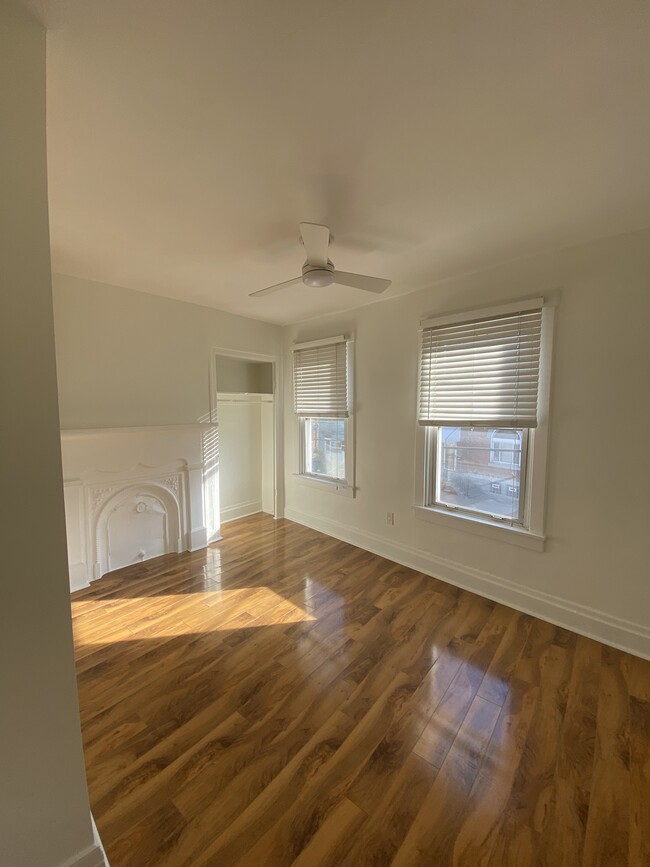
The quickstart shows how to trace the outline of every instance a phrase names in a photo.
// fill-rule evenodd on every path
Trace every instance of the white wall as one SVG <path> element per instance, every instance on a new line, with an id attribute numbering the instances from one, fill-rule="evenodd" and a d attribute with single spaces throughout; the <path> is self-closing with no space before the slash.
<path id="1" fill-rule="evenodd" d="M 355 336 L 357 495 L 353 500 L 296 479 L 298 442 L 296 421 L 291 412 L 291 378 L 285 377 L 285 471 L 287 516 L 513 605 L 650 656 L 650 406 L 648 384 L 650 369 L 650 230 L 508 264 L 440 284 L 423 291 L 288 328 L 285 337 L 285 369 L 290 371 L 292 341 L 314 339 L 346 332 Z M 546 550 L 542 553 L 417 520 L 413 514 L 418 321 L 424 316 L 539 294 L 560 299 L 556 320 L 548 481 Z M 395 527 L 385 526 L 386 511 L 395 512 Z"/>
<path id="2" fill-rule="evenodd" d="M 204 307 L 64 275 L 53 275 L 56 346 L 61 424 L 63 430 L 189 424 L 208 421 L 211 414 L 211 369 L 214 349 L 273 356 L 281 354 L 282 331 L 281 327 Z M 204 497 L 206 505 L 205 519 L 209 541 L 219 537 L 219 493 L 229 507 L 249 500 L 247 490 L 234 490 L 229 464 L 224 467 L 225 479 L 219 479 L 218 436 L 213 432 L 204 439 Z M 255 383 L 261 386 L 271 365 L 263 365 L 264 370 L 255 370 Z M 232 436 L 227 425 L 219 435 L 227 445 Z M 236 447 L 244 450 L 250 446 L 244 438 Z M 256 489 L 261 486 L 261 471 L 258 467 Z M 251 487 L 244 473 L 243 488 Z M 259 490 L 254 499 L 261 502 Z"/>
<path id="3" fill-rule="evenodd" d="M 55 274 L 53 278 L 56 344 L 61 425 L 65 429 L 181 424 L 208 420 L 210 391 L 209 373 L 212 350 L 216 348 L 273 355 L 281 350 L 281 327 L 203 307 L 100 283 Z"/>
<path id="4" fill-rule="evenodd" d="M 268 362 L 247 361 L 243 359 L 221 356 L 215 358 L 217 388 L 219 392 L 242 393 L 273 393 L 273 365 Z"/>
<path id="5" fill-rule="evenodd" d="M 261 427 L 260 402 L 252 403 L 226 395 L 224 399 L 219 399 L 217 406 L 219 426 L 219 478 L 220 512 L 222 522 L 262 510 Z"/>
<path id="6" fill-rule="evenodd" d="M 3 746 L 0 779 L 0 863 L 13 867 L 51 867 L 76 864 L 83 856 L 85 867 L 102 863 L 100 851 L 95 848 L 85 780 L 72 649 L 54 348 L 47 205 L 45 138 L 45 33 L 21 8 L 3 0 L 0 4 L 0 201 L 0 388 L 2 404 L 2 492 L 7 508 L 3 516 L 2 575 L 0 582 L 0 742 Z"/>
<path id="7" fill-rule="evenodd" d="M 219 427 L 219 475 L 220 515 L 223 522 L 261 511 L 273 512 L 273 403 L 270 395 L 226 394 L 219 393 L 217 408 Z"/>

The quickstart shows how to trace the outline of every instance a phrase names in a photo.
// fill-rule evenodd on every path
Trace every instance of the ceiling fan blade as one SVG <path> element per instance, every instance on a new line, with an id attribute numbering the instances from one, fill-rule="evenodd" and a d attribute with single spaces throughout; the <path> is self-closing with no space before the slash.
<path id="1" fill-rule="evenodd" d="M 334 271 L 334 282 L 337 284 L 351 287 L 378 294 L 383 292 L 390 286 L 392 281 L 387 279 L 373 277 L 340 271 Z"/>
<path id="2" fill-rule="evenodd" d="M 309 264 L 316 266 L 323 267 L 327 265 L 328 259 L 328 252 L 330 237 L 330 229 L 326 226 L 304 222 L 300 224 L 300 231 Z"/>
<path id="3" fill-rule="evenodd" d="M 290 280 L 250 293 L 248 297 L 254 297 L 266 295 L 297 284 L 302 283 L 302 276 L 300 276 Z"/>

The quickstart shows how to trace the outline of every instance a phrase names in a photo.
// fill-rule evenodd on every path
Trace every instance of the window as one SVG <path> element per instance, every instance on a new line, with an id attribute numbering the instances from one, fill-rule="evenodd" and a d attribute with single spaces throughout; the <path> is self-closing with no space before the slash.
<path id="1" fill-rule="evenodd" d="M 418 417 L 422 450 L 422 480 L 418 483 L 417 510 L 458 517 L 541 536 L 542 527 L 552 308 L 544 307 L 543 298 L 526 302 L 430 320 L 421 323 L 421 338 Z"/>
<path id="2" fill-rule="evenodd" d="M 350 435 L 349 341 L 342 337 L 298 345 L 294 350 L 294 410 L 299 419 L 300 433 L 300 459 L 299 474 L 315 480 L 330 482 L 342 487 L 352 486 L 352 470 L 347 454 Z"/>
<path id="3" fill-rule="evenodd" d="M 345 447 L 346 443 L 346 423 L 344 419 L 310 418 L 303 418 L 302 422 L 303 426 L 303 448 L 304 472 L 310 475 L 338 481 L 345 481 L 346 477 Z"/>
<path id="4" fill-rule="evenodd" d="M 490 465 L 497 466 L 506 467 L 510 469 L 519 469 L 521 465 L 522 440 L 525 432 L 521 430 L 493 430 L 490 435 Z"/>
<path id="5" fill-rule="evenodd" d="M 435 462 L 434 494 L 433 502 L 452 509 L 460 509 L 516 523 L 522 523 L 522 503 L 519 496 L 521 473 L 521 447 L 528 434 L 527 430 L 506 431 L 477 427 L 457 427 L 441 426 L 437 434 L 437 458 Z M 497 451 L 497 460 L 495 460 L 495 442 L 504 443 L 503 449 Z M 516 458 L 512 456 L 517 443 Z"/>

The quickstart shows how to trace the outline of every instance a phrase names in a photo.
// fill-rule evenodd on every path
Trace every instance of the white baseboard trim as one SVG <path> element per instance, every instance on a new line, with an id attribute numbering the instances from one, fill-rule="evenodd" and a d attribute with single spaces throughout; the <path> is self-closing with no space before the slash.
<path id="1" fill-rule="evenodd" d="M 208 545 L 215 542 L 222 540 L 223 537 L 219 531 L 211 531 L 208 535 L 208 540 L 207 538 Z"/>
<path id="2" fill-rule="evenodd" d="M 190 539 L 190 545 L 189 550 L 193 552 L 201 549 L 207 547 L 208 541 L 208 527 L 202 526 L 191 531 L 189 535 Z"/>
<path id="3" fill-rule="evenodd" d="M 60 866 L 61 867 L 108 867 L 108 863 L 105 859 L 103 851 L 100 847 L 94 845 Z"/>
<path id="4" fill-rule="evenodd" d="M 262 501 L 260 499 L 241 503 L 225 508 L 221 509 L 220 518 L 220 523 L 223 524 L 233 520 L 257 513 L 262 511 Z"/>
<path id="5" fill-rule="evenodd" d="M 59 867 L 110 867 L 92 812 L 90 816 L 93 831 L 94 843 L 72 858 L 67 860 Z"/>
<path id="6" fill-rule="evenodd" d="M 95 846 L 100 850 L 103 860 L 101 863 L 101 867 L 110 867 L 108 859 L 102 842 L 95 822 L 94 817 L 91 812 L 91 820 L 95 842 Z"/>
<path id="7" fill-rule="evenodd" d="M 100 840 L 97 835 L 96 836 L 96 842 L 76 855 L 72 858 L 65 861 L 60 867 L 110 867 Z M 96 828 L 93 821 L 93 826 L 96 835 Z"/>
<path id="8" fill-rule="evenodd" d="M 69 574 L 70 588 L 71 592 L 89 587 L 89 581 L 87 564 L 82 563 L 74 563 L 69 566 Z"/>
<path id="9" fill-rule="evenodd" d="M 287 519 L 321 532 L 403 565 L 559 626 L 641 657 L 650 659 L 650 628 L 571 601 L 555 595 L 523 587 L 507 579 L 438 556 L 425 551 L 385 539 L 377 534 L 353 528 L 339 522 L 287 508 L 284 515 Z"/>

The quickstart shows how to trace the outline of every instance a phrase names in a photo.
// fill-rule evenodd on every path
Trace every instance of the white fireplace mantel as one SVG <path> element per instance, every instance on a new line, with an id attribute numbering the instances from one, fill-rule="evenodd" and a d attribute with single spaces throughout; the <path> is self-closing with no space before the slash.
<path id="1" fill-rule="evenodd" d="M 165 553 L 199 549 L 206 546 L 210 533 L 210 517 L 206 522 L 204 488 L 210 483 L 206 447 L 214 438 L 216 426 L 207 424 L 76 430 L 63 430 L 61 434 L 70 580 L 72 590 L 80 589 L 109 570 Z"/>

